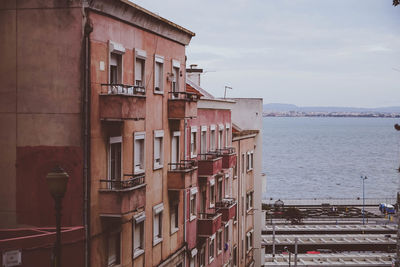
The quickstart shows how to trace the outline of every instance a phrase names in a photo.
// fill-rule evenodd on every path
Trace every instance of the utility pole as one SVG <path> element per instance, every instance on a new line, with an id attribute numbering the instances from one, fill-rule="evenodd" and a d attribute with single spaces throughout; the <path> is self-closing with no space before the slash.
<path id="1" fill-rule="evenodd" d="M 361 176 L 361 177 L 363 184 L 363 206 L 362 210 L 363 222 L 363 226 L 365 223 L 365 185 L 364 187 L 365 182 L 366 178 L 367 180 L 367 176 Z"/>
<path id="2" fill-rule="evenodd" d="M 273 236 L 272 240 L 273 244 L 272 251 L 273 257 L 275 257 L 275 224 L 273 224 Z"/>
<path id="3" fill-rule="evenodd" d="M 226 96 L 226 91 L 227 89 L 231 89 L 231 90 L 234 88 L 227 86 L 225 86 L 224 97 L 225 100 Z"/>

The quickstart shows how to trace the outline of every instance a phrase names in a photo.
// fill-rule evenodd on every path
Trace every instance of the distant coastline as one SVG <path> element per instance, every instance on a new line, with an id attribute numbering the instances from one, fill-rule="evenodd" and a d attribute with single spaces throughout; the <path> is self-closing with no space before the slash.
<path id="1" fill-rule="evenodd" d="M 370 108 L 339 107 L 300 107 L 295 105 L 289 104 L 272 103 L 270 104 L 265 104 L 264 107 L 263 117 L 353 117 L 376 118 L 400 118 L 400 107 L 396 106 L 392 107 Z"/>

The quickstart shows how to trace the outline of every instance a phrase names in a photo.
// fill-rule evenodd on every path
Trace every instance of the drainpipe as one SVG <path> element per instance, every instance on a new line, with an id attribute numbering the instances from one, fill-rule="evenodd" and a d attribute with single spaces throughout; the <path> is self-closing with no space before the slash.
<path id="1" fill-rule="evenodd" d="M 90 267 L 90 234 L 90 190 L 91 186 L 90 175 L 90 135 L 89 137 L 90 129 L 90 83 L 90 40 L 89 36 L 93 29 L 87 13 L 84 9 L 83 11 L 85 19 L 84 34 L 84 44 L 85 48 L 84 53 L 84 81 L 83 104 L 83 151 L 83 161 L 84 197 L 84 203 L 83 207 L 84 211 L 83 213 L 84 218 L 85 236 L 85 267 Z"/>

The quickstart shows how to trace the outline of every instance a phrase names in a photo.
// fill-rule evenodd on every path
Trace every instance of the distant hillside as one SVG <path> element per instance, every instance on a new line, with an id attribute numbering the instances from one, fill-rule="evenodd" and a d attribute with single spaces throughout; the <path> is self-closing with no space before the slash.
<path id="1" fill-rule="evenodd" d="M 291 104 L 272 103 L 268 104 L 264 104 L 263 107 L 264 111 L 283 112 L 289 111 L 304 112 L 350 112 L 367 113 L 371 112 L 384 113 L 400 113 L 400 106 L 387 107 L 373 108 L 367 108 L 345 107 L 317 107 L 319 106 L 311 107 L 301 107 Z"/>

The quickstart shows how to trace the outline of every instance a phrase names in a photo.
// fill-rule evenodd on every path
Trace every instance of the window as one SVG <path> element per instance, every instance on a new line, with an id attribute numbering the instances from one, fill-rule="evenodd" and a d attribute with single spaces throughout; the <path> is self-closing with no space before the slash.
<path id="1" fill-rule="evenodd" d="M 251 171 L 253 168 L 253 163 L 254 155 L 254 151 L 251 151 L 250 154 L 250 165 Z"/>
<path id="2" fill-rule="evenodd" d="M 214 260 L 215 254 L 215 234 L 211 236 L 209 240 L 209 263 L 210 263 Z"/>
<path id="3" fill-rule="evenodd" d="M 196 145 L 197 139 L 197 127 L 192 127 L 191 130 L 191 137 L 190 144 L 191 144 L 190 148 L 191 156 L 192 158 L 197 156 L 197 143 Z"/>
<path id="4" fill-rule="evenodd" d="M 224 228 L 224 242 L 226 246 L 229 244 L 229 223 L 227 223 Z"/>
<path id="5" fill-rule="evenodd" d="M 220 254 L 221 253 L 223 248 L 222 245 L 222 230 L 219 230 L 217 233 L 217 246 L 218 254 Z"/>
<path id="6" fill-rule="evenodd" d="M 207 126 L 202 126 L 201 129 L 201 136 L 200 140 L 201 144 L 200 150 L 201 148 L 201 154 L 205 154 L 207 151 L 207 134 L 206 136 L 207 130 Z"/>
<path id="7" fill-rule="evenodd" d="M 153 167 L 154 165 L 154 169 L 158 169 L 163 167 L 163 141 L 164 131 L 162 130 L 156 130 L 158 131 L 154 131 L 154 162 Z"/>
<path id="8" fill-rule="evenodd" d="M 123 55 L 125 52 L 125 48 L 120 44 L 116 43 L 112 41 L 109 41 L 109 83 L 112 84 L 121 84 L 123 80 L 123 67 L 122 69 L 123 63 Z M 109 89 L 108 93 L 121 93 L 123 92 L 123 88 L 119 87 L 109 87 Z"/>
<path id="9" fill-rule="evenodd" d="M 134 134 L 134 173 L 137 174 L 145 172 L 145 133 L 143 132 L 138 132 Z"/>
<path id="10" fill-rule="evenodd" d="M 230 144 L 230 137 L 229 139 L 230 135 L 229 133 L 230 131 L 230 124 L 227 123 L 226 125 L 225 140 L 225 145 L 227 148 Z"/>
<path id="11" fill-rule="evenodd" d="M 205 213 L 206 209 L 206 189 L 203 185 L 203 187 L 201 187 L 201 195 L 200 210 L 201 213 Z"/>
<path id="12" fill-rule="evenodd" d="M 180 159 L 179 154 L 179 148 L 180 132 L 178 131 L 174 131 L 176 132 L 173 132 L 171 140 L 171 163 L 178 163 Z M 176 169 L 176 165 L 171 165 L 171 169 Z"/>
<path id="13" fill-rule="evenodd" d="M 199 267 L 204 267 L 206 262 L 205 247 L 202 247 L 199 254 Z"/>
<path id="14" fill-rule="evenodd" d="M 223 148 L 222 141 L 223 143 L 223 130 L 220 129 L 219 131 L 218 138 L 218 148 L 221 149 Z"/>
<path id="15" fill-rule="evenodd" d="M 244 166 L 245 160 L 245 155 L 243 152 L 242 156 L 241 165 L 241 169 L 243 175 L 244 173 L 244 168 L 245 164 Z"/>
<path id="16" fill-rule="evenodd" d="M 237 265 L 237 248 L 236 244 L 233 248 L 233 252 L 232 261 L 234 267 L 238 266 Z"/>
<path id="17" fill-rule="evenodd" d="M 237 160 L 234 166 L 233 171 L 233 176 L 234 174 L 233 178 L 236 179 L 238 176 L 238 160 Z"/>
<path id="18" fill-rule="evenodd" d="M 213 179 L 211 180 L 210 181 L 210 189 L 209 193 L 210 203 L 210 208 L 214 207 L 215 205 L 215 180 Z"/>
<path id="19" fill-rule="evenodd" d="M 135 85 L 141 87 L 145 87 L 145 65 L 146 55 L 146 51 L 138 49 L 135 49 Z"/>
<path id="20" fill-rule="evenodd" d="M 197 187 L 193 187 L 195 188 L 191 188 L 190 193 L 190 219 L 191 221 L 196 218 L 197 214 L 197 204 L 196 206 L 197 198 L 197 194 L 198 190 Z"/>
<path id="21" fill-rule="evenodd" d="M 179 202 L 174 202 L 176 203 L 171 203 L 170 208 L 170 216 L 171 234 L 172 234 L 178 231 L 179 229 Z"/>
<path id="22" fill-rule="evenodd" d="M 120 232 L 112 232 L 114 233 L 110 233 L 108 239 L 108 252 L 107 250 L 108 256 L 108 266 L 114 266 L 120 264 L 120 245 L 121 247 L 120 240 Z"/>
<path id="23" fill-rule="evenodd" d="M 172 60 L 172 72 L 173 78 L 172 76 L 171 91 L 174 92 L 179 92 L 179 86 L 180 62 L 176 60 Z"/>
<path id="24" fill-rule="evenodd" d="M 246 210 L 248 211 L 252 209 L 253 207 L 253 191 L 252 191 L 246 194 Z"/>
<path id="25" fill-rule="evenodd" d="M 153 207 L 153 246 L 157 245 L 159 243 L 163 240 L 162 237 L 162 217 L 164 208 L 163 203 L 161 203 Z"/>
<path id="26" fill-rule="evenodd" d="M 139 214 L 133 217 L 133 229 L 132 231 L 133 235 L 132 241 L 133 239 L 133 258 L 135 258 L 144 253 L 144 226 L 145 216 L 144 212 L 143 212 Z"/>
<path id="27" fill-rule="evenodd" d="M 154 69 L 155 67 L 154 74 L 154 92 L 157 93 L 162 93 L 163 91 L 163 69 L 164 57 L 157 55 L 155 55 L 155 64 Z"/>
<path id="28" fill-rule="evenodd" d="M 218 180 L 217 185 L 217 200 L 218 202 L 222 201 L 223 191 L 222 178 L 221 176 Z"/>
<path id="29" fill-rule="evenodd" d="M 250 169 L 250 152 L 247 152 L 246 156 L 247 154 L 246 166 L 246 170 L 249 171 Z"/>
<path id="30" fill-rule="evenodd" d="M 249 230 L 251 231 L 247 232 L 246 237 L 246 251 L 249 252 L 253 247 L 253 230 Z"/>
<path id="31" fill-rule="evenodd" d="M 109 142 L 109 155 L 108 159 L 109 171 L 109 179 L 114 181 L 118 181 L 121 180 L 122 168 L 122 139 L 121 135 L 116 137 L 110 137 Z M 113 188 L 116 184 L 112 183 L 110 183 L 111 187 Z"/>
<path id="32" fill-rule="evenodd" d="M 211 125 L 210 128 L 210 149 L 211 151 L 215 151 L 216 147 L 216 138 L 215 125 Z"/>
<path id="33" fill-rule="evenodd" d="M 230 189 L 231 189 L 229 181 L 229 174 L 225 174 L 225 182 L 224 180 L 225 184 L 224 182 L 225 186 L 225 197 L 229 197 L 230 193 Z"/>

